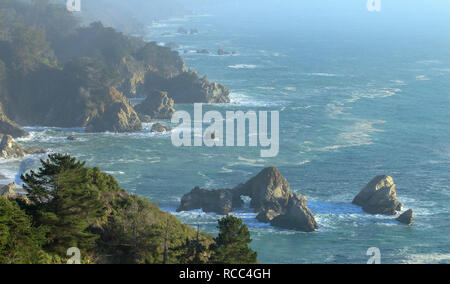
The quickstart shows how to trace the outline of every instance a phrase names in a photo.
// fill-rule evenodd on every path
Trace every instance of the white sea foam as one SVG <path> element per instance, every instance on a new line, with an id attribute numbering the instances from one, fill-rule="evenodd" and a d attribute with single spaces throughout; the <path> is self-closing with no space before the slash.
<path id="1" fill-rule="evenodd" d="M 220 107 L 225 107 L 235 105 L 247 107 L 259 107 L 276 106 L 277 104 L 278 103 L 274 102 L 261 101 L 257 99 L 251 97 L 242 93 L 232 92 L 229 96 L 230 100 L 230 104 L 222 104 L 216 105 Z"/>
<path id="2" fill-rule="evenodd" d="M 254 69 L 258 67 L 257 65 L 249 64 L 238 64 L 234 65 L 229 65 L 228 68 L 237 69 Z"/>
<path id="3" fill-rule="evenodd" d="M 297 165 L 301 165 L 299 166 L 307 164 L 311 162 L 310 160 L 304 160 L 299 162 L 298 161 Z"/>
<path id="4" fill-rule="evenodd" d="M 443 263 L 450 264 L 450 253 L 443 253 L 445 254 L 437 253 L 432 253 L 428 254 L 411 254 L 407 256 L 406 260 L 403 261 L 404 263 L 409 264 L 438 264 Z"/>
<path id="5" fill-rule="evenodd" d="M 416 80 L 421 81 L 429 81 L 430 79 L 425 75 L 418 75 L 417 77 L 416 75 Z"/>
<path id="6" fill-rule="evenodd" d="M 318 72 L 320 73 L 308 73 L 305 75 L 312 76 L 327 77 L 334 77 L 338 76 L 337 74 L 327 73 L 322 73 Z"/>

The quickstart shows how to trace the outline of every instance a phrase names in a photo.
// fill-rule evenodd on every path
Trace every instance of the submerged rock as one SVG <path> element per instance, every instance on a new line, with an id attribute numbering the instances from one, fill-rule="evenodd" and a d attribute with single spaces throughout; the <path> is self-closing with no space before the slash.
<path id="1" fill-rule="evenodd" d="M 75 141 L 79 138 L 75 137 L 77 136 L 71 135 L 67 137 L 67 140 L 71 141 Z"/>
<path id="2" fill-rule="evenodd" d="M 159 132 L 162 133 L 171 131 L 173 129 L 169 126 L 166 126 L 160 123 L 156 123 L 152 125 L 151 131 L 155 132 Z"/>
<path id="3" fill-rule="evenodd" d="M 363 210 L 371 214 L 376 214 L 395 215 L 402 209 L 402 205 L 397 199 L 396 190 L 396 186 L 392 177 L 386 175 L 382 175 L 376 177 L 365 186 L 357 196 L 353 199 L 353 204 L 361 206 Z"/>
<path id="4" fill-rule="evenodd" d="M 177 33 L 182 34 L 188 34 L 188 30 L 183 27 L 179 27 L 177 31 Z"/>
<path id="5" fill-rule="evenodd" d="M 412 225 L 414 223 L 415 217 L 412 209 L 409 209 L 399 216 L 396 220 L 400 222 L 408 225 Z"/>
<path id="6" fill-rule="evenodd" d="M 226 51 L 225 51 L 222 49 L 218 49 L 217 54 L 221 56 L 225 55 L 229 55 L 230 53 Z"/>
<path id="7" fill-rule="evenodd" d="M 147 115 L 154 119 L 170 119 L 175 111 L 174 106 L 174 100 L 168 97 L 168 92 L 155 91 L 150 94 L 145 101 L 135 106 L 135 110 L 141 115 Z"/>
<path id="8" fill-rule="evenodd" d="M 189 211 L 199 209 L 201 209 L 205 212 L 214 212 L 220 214 L 225 215 L 229 213 L 235 208 L 240 208 L 243 202 L 239 196 L 240 195 L 236 195 L 234 191 L 229 189 L 207 190 L 196 187 L 190 192 L 182 197 L 181 203 L 177 211 Z"/>
<path id="9" fill-rule="evenodd" d="M 206 49 L 200 49 L 196 51 L 198 54 L 209 54 L 210 52 Z"/>
<path id="10" fill-rule="evenodd" d="M 125 97 L 118 91 L 114 88 L 109 88 L 110 103 L 103 108 L 103 112 L 90 121 L 90 122 L 86 128 L 86 132 L 113 132 L 117 133 L 130 132 L 137 132 L 142 130 L 142 124 L 138 115 Z"/>

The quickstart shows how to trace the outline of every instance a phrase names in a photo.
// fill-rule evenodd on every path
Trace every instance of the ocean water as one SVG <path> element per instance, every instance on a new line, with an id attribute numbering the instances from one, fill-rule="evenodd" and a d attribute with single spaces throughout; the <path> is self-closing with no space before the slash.
<path id="1" fill-rule="evenodd" d="M 430 42 L 427 38 L 364 35 L 360 33 L 309 32 L 299 24 L 290 26 L 251 20 L 238 13 L 235 18 L 207 15 L 162 21 L 149 27 L 149 39 L 162 43 L 175 42 L 181 45 L 180 52 L 187 64 L 212 81 L 223 83 L 232 90 L 232 103 L 228 105 L 205 105 L 203 110 L 218 110 L 224 114 L 226 110 L 278 110 L 280 114 L 280 154 L 273 158 L 260 158 L 260 148 L 242 147 L 207 148 L 203 147 L 173 147 L 169 134 L 152 134 L 148 123 L 140 134 L 86 134 L 82 128 L 66 129 L 32 126 L 25 128 L 33 134 L 21 140 L 26 145 L 44 147 L 56 152 L 68 153 L 115 176 L 123 188 L 157 202 L 161 208 L 171 212 L 188 224 L 199 224 L 202 230 L 215 234 L 218 215 L 198 211 L 175 213 L 181 197 L 197 185 L 206 188 L 231 188 L 249 179 L 267 166 L 277 166 L 290 183 L 292 191 L 305 195 L 320 227 L 316 233 L 306 233 L 277 229 L 256 221 L 254 213 L 248 208 L 234 213 L 245 221 L 252 233 L 252 246 L 263 263 L 366 263 L 369 258 L 366 253 L 370 247 L 379 247 L 382 263 L 450 263 L 450 209 L 449 164 L 450 160 L 449 117 L 450 64 L 448 39 Z M 408 227 L 393 221 L 393 217 L 369 215 L 350 203 L 354 197 L 375 175 L 390 174 L 397 185 L 398 198 L 406 208 L 412 208 L 417 216 L 414 226 Z M 18 172 L 36 164 L 41 155 L 21 160 L 0 161 L 1 174 L 7 177 L 1 183 L 17 179 Z M 197 35 L 180 35 L 175 32 L 180 26 L 200 29 Z M 215 56 L 218 48 L 237 53 L 233 56 Z M 209 49 L 210 55 L 195 54 L 196 49 Z M 191 105 L 177 105 L 176 109 L 192 111 Z M 67 135 L 76 135 L 80 140 L 66 141 Z M 161 36 L 169 31 L 170 36 Z"/>

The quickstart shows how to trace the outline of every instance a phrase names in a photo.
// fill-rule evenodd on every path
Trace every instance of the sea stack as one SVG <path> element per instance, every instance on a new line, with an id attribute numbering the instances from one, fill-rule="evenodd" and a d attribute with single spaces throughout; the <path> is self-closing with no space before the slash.
<path id="1" fill-rule="evenodd" d="M 185 211 L 197 209 L 201 209 L 206 212 L 215 212 L 221 214 L 228 214 L 233 210 L 242 206 L 241 196 L 246 196 L 251 198 L 250 206 L 258 214 L 257 219 L 262 222 L 270 224 L 277 227 L 307 232 L 311 232 L 318 229 L 318 225 L 311 211 L 307 206 L 307 199 L 302 195 L 292 193 L 288 182 L 275 167 L 270 167 L 264 169 L 257 175 L 244 184 L 242 184 L 233 189 L 207 190 L 197 187 L 183 197 L 178 211 Z"/>
<path id="2" fill-rule="evenodd" d="M 412 209 L 409 209 L 399 216 L 396 220 L 404 224 L 408 225 L 412 225 L 414 222 L 415 217 Z"/>
<path id="3" fill-rule="evenodd" d="M 363 207 L 361 208 L 368 213 L 373 214 L 396 215 L 400 210 L 401 212 L 402 205 L 397 199 L 396 190 L 396 186 L 392 177 L 386 175 L 382 175 L 376 177 L 369 182 L 360 192 L 353 200 L 353 204 Z"/>

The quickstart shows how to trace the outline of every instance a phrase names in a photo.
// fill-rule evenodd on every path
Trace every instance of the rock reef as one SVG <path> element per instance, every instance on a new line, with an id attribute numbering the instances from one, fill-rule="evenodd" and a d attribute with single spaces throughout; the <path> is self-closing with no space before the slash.
<path id="1" fill-rule="evenodd" d="M 396 186 L 392 177 L 386 175 L 382 175 L 376 177 L 369 182 L 360 192 L 353 200 L 353 204 L 361 206 L 364 211 L 371 214 L 375 214 L 396 215 L 402 209 L 402 205 L 397 199 Z"/>
<path id="2" fill-rule="evenodd" d="M 246 196 L 251 198 L 250 207 L 258 214 L 257 219 L 262 222 L 269 223 L 274 226 L 282 228 L 310 232 L 317 230 L 318 226 L 311 211 L 307 206 L 307 198 L 301 195 L 292 193 L 288 182 L 275 167 L 270 167 L 263 170 L 256 176 L 244 184 L 240 185 L 233 189 L 207 190 L 196 187 L 182 198 L 181 204 L 177 211 L 187 211 L 197 209 L 201 209 L 206 212 L 215 212 L 221 214 L 229 214 L 233 209 L 240 208 L 243 204 L 241 196 Z"/>

